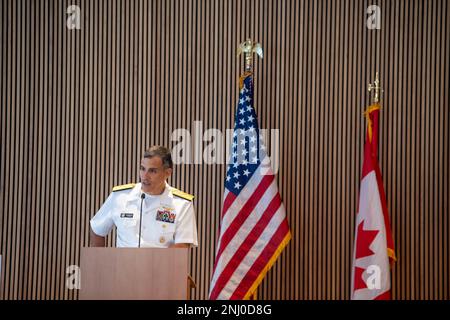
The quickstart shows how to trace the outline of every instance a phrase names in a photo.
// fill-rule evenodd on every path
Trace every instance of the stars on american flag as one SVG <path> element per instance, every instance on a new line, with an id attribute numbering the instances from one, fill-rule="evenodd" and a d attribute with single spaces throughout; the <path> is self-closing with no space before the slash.
<path id="1" fill-rule="evenodd" d="M 251 77 L 247 77 L 240 92 L 238 107 L 235 116 L 232 149 L 232 155 L 231 162 L 228 167 L 225 185 L 227 189 L 237 195 L 243 189 L 254 173 L 260 164 L 264 151 L 258 127 L 256 114 L 252 104 L 253 90 Z"/>

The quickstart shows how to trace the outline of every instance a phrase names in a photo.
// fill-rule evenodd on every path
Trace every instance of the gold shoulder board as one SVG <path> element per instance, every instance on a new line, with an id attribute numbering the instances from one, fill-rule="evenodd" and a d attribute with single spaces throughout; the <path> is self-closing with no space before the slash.
<path id="1" fill-rule="evenodd" d="M 189 194 L 179 190 L 175 188 L 172 188 L 172 194 L 179 197 L 189 201 L 192 201 L 194 199 L 194 195 Z"/>
<path id="2" fill-rule="evenodd" d="M 114 192 L 119 191 L 125 190 L 133 188 L 136 184 L 134 183 L 129 183 L 131 184 L 120 185 L 113 187 L 112 191 Z"/>

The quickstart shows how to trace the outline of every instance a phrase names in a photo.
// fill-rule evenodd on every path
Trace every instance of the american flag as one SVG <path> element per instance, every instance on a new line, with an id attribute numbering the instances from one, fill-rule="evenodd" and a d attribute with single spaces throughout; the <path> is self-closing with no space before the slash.
<path id="1" fill-rule="evenodd" d="M 225 181 L 225 187 L 220 231 L 213 274 L 210 289 L 210 299 L 248 299 L 254 292 L 266 274 L 289 241 L 291 237 L 284 206 L 279 193 L 275 177 L 272 170 L 258 126 L 256 114 L 253 105 L 253 86 L 251 73 L 246 73 L 241 76 L 239 101 L 235 116 L 232 150 Z"/>

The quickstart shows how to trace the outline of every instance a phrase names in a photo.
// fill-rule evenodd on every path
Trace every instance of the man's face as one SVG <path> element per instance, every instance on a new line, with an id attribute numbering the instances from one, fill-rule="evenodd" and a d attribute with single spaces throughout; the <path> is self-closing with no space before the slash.
<path id="1" fill-rule="evenodd" d="M 142 158 L 140 166 L 140 178 L 142 185 L 141 189 L 145 192 L 151 194 L 156 195 L 160 194 L 164 191 L 166 179 L 171 175 L 173 169 L 163 167 L 163 163 L 161 157 L 156 156 L 149 158 Z"/>

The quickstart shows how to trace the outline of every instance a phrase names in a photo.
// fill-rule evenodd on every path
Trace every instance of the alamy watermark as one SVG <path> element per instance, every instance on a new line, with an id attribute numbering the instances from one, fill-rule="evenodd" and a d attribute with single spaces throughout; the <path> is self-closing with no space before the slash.
<path id="1" fill-rule="evenodd" d="M 79 266 L 75 265 L 69 265 L 66 269 L 66 285 L 67 289 L 72 290 L 81 288 L 81 271 Z"/>
<path id="2" fill-rule="evenodd" d="M 368 29 L 373 30 L 377 30 L 381 29 L 381 10 L 379 6 L 375 5 L 371 5 L 367 7 L 366 12 L 366 13 L 370 15 L 367 19 L 366 21 L 366 25 Z"/>
<path id="3" fill-rule="evenodd" d="M 261 129 L 251 128 L 248 130 L 239 129 L 235 131 L 232 129 L 226 129 L 225 133 L 218 129 L 212 128 L 203 130 L 203 121 L 194 121 L 194 129 L 192 135 L 189 130 L 183 128 L 179 128 L 171 132 L 170 141 L 175 143 L 171 151 L 174 164 L 232 164 L 241 165 L 254 164 L 261 162 L 263 165 L 270 162 L 274 174 L 278 173 L 279 165 L 280 143 L 280 134 L 279 129 Z M 270 155 L 266 146 L 266 141 L 270 141 Z"/>
<path id="4" fill-rule="evenodd" d="M 81 28 L 81 10 L 79 6 L 75 5 L 69 5 L 71 6 L 67 7 L 66 13 L 70 15 L 67 19 L 66 25 L 69 30 L 80 30 Z"/>
<path id="5" fill-rule="evenodd" d="M 373 290 L 377 289 L 377 290 L 381 288 L 381 268 L 377 265 L 371 265 L 366 269 L 366 273 L 370 275 L 366 280 L 366 285 L 368 289 Z"/>

